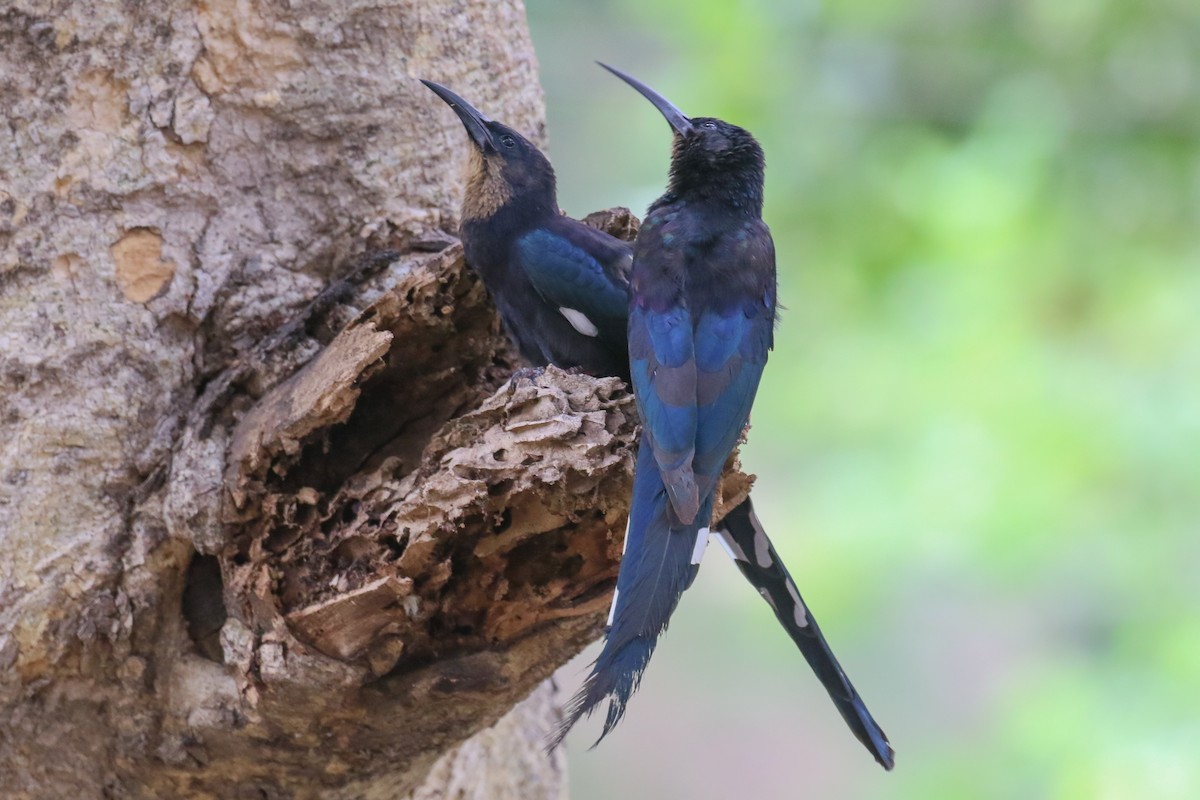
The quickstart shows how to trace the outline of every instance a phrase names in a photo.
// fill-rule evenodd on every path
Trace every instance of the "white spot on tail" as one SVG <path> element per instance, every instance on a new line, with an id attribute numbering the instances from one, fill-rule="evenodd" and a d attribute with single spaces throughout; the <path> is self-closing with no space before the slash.
<path id="1" fill-rule="evenodd" d="M 613 600 L 610 606 L 610 609 L 606 623 L 606 627 L 610 627 L 612 626 L 616 611 L 619 593 L 619 589 L 614 589 L 614 595 Z"/>
<path id="2" fill-rule="evenodd" d="M 794 603 L 794 618 L 797 626 L 801 628 L 807 627 L 808 623 L 808 616 L 806 608 L 802 601 L 792 580 L 789 578 L 786 582 L 787 589 Z"/>
<path id="3" fill-rule="evenodd" d="M 698 530 L 696 539 L 691 557 L 690 563 L 694 565 L 701 563 L 704 553 L 706 549 L 710 533 L 710 529 L 706 527 Z"/>
<path id="4" fill-rule="evenodd" d="M 619 589 L 614 589 L 614 596 L 610 608 L 606 624 L 607 627 L 611 627 L 614 619 L 617 607 L 619 593 Z M 628 520 L 623 541 L 622 560 L 623 560 L 628 548 L 629 536 L 629 523 Z"/>
<path id="5" fill-rule="evenodd" d="M 760 568 L 768 568 L 773 565 L 770 555 L 770 544 L 768 539 L 758 522 L 757 518 L 751 515 L 751 519 L 754 524 L 754 540 L 755 560 Z"/>
<path id="6" fill-rule="evenodd" d="M 754 531 L 754 542 L 755 558 L 759 567 L 766 568 L 772 566 L 772 562 L 770 554 L 770 543 L 763 529 L 762 524 L 752 507 L 749 512 L 749 519 Z"/>
<path id="7" fill-rule="evenodd" d="M 563 315 L 576 331 L 585 336 L 594 337 L 598 336 L 598 330 L 588 317 L 578 310 L 560 306 L 559 311 Z"/>
<path id="8" fill-rule="evenodd" d="M 770 554 L 770 542 L 755 511 L 751 508 L 748 515 L 749 520 L 754 531 L 754 536 L 753 540 L 755 559 L 759 567 L 764 569 L 773 566 Z"/>
<path id="9" fill-rule="evenodd" d="M 715 532 L 718 542 L 731 560 L 737 561 L 748 562 L 749 560 L 744 552 L 727 530 L 722 529 Z"/>

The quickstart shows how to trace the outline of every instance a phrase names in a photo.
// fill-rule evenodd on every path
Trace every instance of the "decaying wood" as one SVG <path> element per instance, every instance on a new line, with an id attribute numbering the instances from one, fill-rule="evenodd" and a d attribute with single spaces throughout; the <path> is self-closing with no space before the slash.
<path id="1" fill-rule="evenodd" d="M 422 763 L 448 741 L 467 737 L 537 686 L 553 669 L 598 635 L 615 579 L 629 497 L 636 414 L 632 398 L 618 378 L 596 379 L 549 368 L 539 375 L 499 384 L 512 359 L 490 307 L 457 244 L 413 267 L 397 285 L 365 310 L 310 363 L 261 398 L 233 431 L 227 474 L 227 545 L 220 555 L 226 581 L 223 661 L 234 667 L 239 690 L 231 719 L 286 718 L 291 732 L 307 731 L 314 741 L 337 736 L 336 755 L 303 754 L 307 761 L 335 758 L 359 776 L 396 763 Z M 233 732 L 217 725 L 223 760 L 236 759 L 246 748 L 223 749 L 255 726 Z M 736 472 L 725 481 L 727 501 L 740 501 L 749 484 Z M 413 707 L 439 709 L 436 718 L 404 714 Z M 382 406 L 409 423 L 384 425 Z M 288 751 L 270 760 L 287 764 Z"/>

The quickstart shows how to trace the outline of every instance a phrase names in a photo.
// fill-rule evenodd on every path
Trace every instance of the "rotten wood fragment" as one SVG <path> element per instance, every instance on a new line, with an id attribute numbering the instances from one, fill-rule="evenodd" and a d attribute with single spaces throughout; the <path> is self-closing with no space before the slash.
<path id="1" fill-rule="evenodd" d="M 301 639 L 309 642 L 324 654 L 347 661 L 357 658 L 380 639 L 394 635 L 396 620 L 415 611 L 414 605 L 406 607 L 404 600 L 412 594 L 412 581 L 389 576 L 375 580 L 358 589 L 342 593 L 326 601 L 308 606 L 286 616 L 289 626 Z M 391 647 L 398 659 L 400 650 Z M 402 645 L 402 640 L 395 636 L 396 642 Z"/>
<path id="2" fill-rule="evenodd" d="M 315 431 L 345 421 L 353 409 L 360 391 L 358 383 L 370 367 L 387 353 L 393 337 L 389 331 L 381 330 L 368 318 L 348 328 L 302 370 L 281 384 L 247 413 L 238 425 L 230 447 L 229 462 L 235 478 L 227 482 L 235 506 L 242 506 L 246 499 L 248 476 L 259 475 L 278 457 L 295 455 L 304 439 Z"/>

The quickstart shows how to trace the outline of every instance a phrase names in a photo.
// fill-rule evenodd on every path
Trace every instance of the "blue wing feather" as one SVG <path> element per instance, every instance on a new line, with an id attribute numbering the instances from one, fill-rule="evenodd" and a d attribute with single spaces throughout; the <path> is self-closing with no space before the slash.
<path id="1" fill-rule="evenodd" d="M 749 307 L 735 309 L 729 314 L 710 312 L 703 315 L 696 331 L 698 362 L 698 415 L 694 462 L 694 470 L 702 490 L 711 490 L 747 422 L 766 361 L 772 320 L 766 309 L 753 310 Z"/>
<path id="2" fill-rule="evenodd" d="M 709 372 L 715 372 L 721 369 L 739 350 L 743 336 L 745 316 L 737 312 L 726 315 L 710 312 L 702 314 L 697 323 L 694 335 L 697 366 L 698 370 Z"/>
<path id="3" fill-rule="evenodd" d="M 692 467 L 697 427 L 697 410 L 695 400 L 696 373 L 690 314 L 686 308 L 677 305 L 658 312 L 634 303 L 629 312 L 630 361 L 632 384 L 643 423 L 644 439 L 649 446 L 675 512 L 682 521 L 691 522 L 699 509 L 699 496 Z"/>
<path id="4" fill-rule="evenodd" d="M 573 227 L 559 226 L 555 229 L 537 228 L 519 238 L 516 243 L 516 253 L 520 265 L 539 294 L 554 307 L 572 309 L 585 315 L 606 338 L 624 335 L 628 301 L 628 291 L 621 265 L 630 259 L 630 250 L 616 241 L 575 241 L 591 230 L 579 225 Z"/>

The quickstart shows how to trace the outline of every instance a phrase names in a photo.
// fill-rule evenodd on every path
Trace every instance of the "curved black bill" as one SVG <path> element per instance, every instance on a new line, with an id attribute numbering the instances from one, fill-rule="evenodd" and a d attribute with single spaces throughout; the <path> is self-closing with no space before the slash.
<path id="1" fill-rule="evenodd" d="M 693 130 L 690 119 L 668 100 L 643 82 L 622 71 L 601 62 L 595 62 L 627 83 L 649 100 L 660 112 L 666 119 L 674 131 L 681 135 L 685 135 Z"/>
<path id="2" fill-rule="evenodd" d="M 484 115 L 458 95 L 442 85 L 421 78 L 422 83 L 437 95 L 453 109 L 462 122 L 472 140 L 483 151 L 495 151 L 495 146 L 490 133 L 485 124 L 491 120 Z"/>

